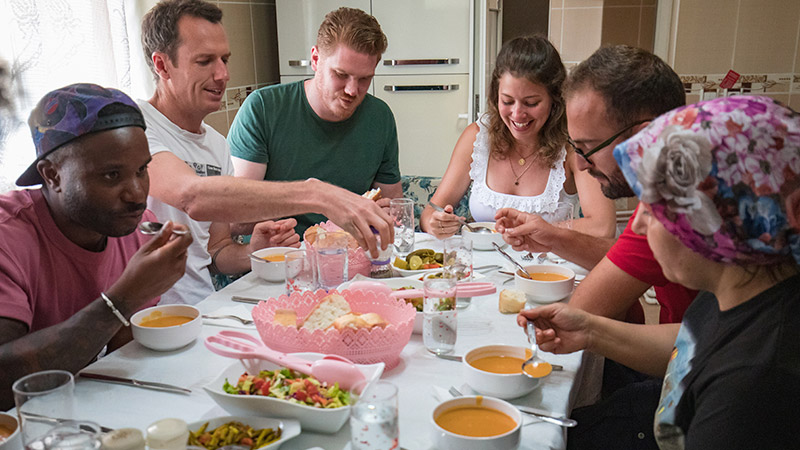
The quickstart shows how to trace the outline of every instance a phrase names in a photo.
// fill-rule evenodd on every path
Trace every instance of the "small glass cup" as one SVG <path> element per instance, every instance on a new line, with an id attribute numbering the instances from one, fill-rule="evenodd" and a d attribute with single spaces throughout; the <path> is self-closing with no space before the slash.
<path id="1" fill-rule="evenodd" d="M 414 200 L 407 198 L 398 198 L 390 200 L 390 214 L 394 220 L 394 231 L 395 235 L 394 246 L 397 253 L 401 255 L 405 255 L 412 251 L 415 243 L 415 233 Z"/>
<path id="2" fill-rule="evenodd" d="M 343 231 L 318 231 L 313 241 L 313 249 L 315 253 L 314 257 L 316 261 L 317 271 L 317 285 L 321 288 L 327 290 L 332 290 L 348 280 L 348 246 L 349 234 Z"/>
<path id="3" fill-rule="evenodd" d="M 313 291 L 317 289 L 317 273 L 313 250 L 297 250 L 286 252 L 285 257 L 286 291 L 288 296 L 295 292 L 300 292 Z"/>
<path id="4" fill-rule="evenodd" d="M 458 281 L 472 281 L 473 269 L 473 262 L 472 241 L 462 236 L 453 236 L 444 240 L 443 265 L 444 277 L 449 278 L 454 278 Z M 465 297 L 463 298 L 457 298 L 456 308 L 461 309 L 465 309 L 471 304 L 471 297 Z"/>
<path id="5" fill-rule="evenodd" d="M 20 423 L 24 445 L 26 446 L 49 431 L 52 427 L 52 422 L 45 422 L 37 420 L 37 416 L 53 417 L 68 420 L 74 418 L 74 377 L 70 372 L 62 370 L 48 370 L 30 374 L 15 381 L 12 386 L 13 395 Z"/>
<path id="6" fill-rule="evenodd" d="M 423 307 L 423 341 L 427 350 L 435 354 L 448 354 L 453 352 L 457 337 L 456 284 L 456 278 L 426 278 L 423 283 L 424 294 Z"/>
<path id="7" fill-rule="evenodd" d="M 47 431 L 46 434 L 35 439 L 26 446 L 27 450 L 99 450 L 102 446 L 100 426 L 97 423 L 88 421 L 75 421 L 69 420 L 63 422 Z"/>
<path id="8" fill-rule="evenodd" d="M 354 450 L 388 450 L 398 448 L 399 431 L 398 420 L 398 388 L 393 384 L 387 381 L 377 381 L 370 384 L 367 379 L 356 384 L 353 388 L 351 394 L 355 400 L 351 409 L 351 445 Z"/>

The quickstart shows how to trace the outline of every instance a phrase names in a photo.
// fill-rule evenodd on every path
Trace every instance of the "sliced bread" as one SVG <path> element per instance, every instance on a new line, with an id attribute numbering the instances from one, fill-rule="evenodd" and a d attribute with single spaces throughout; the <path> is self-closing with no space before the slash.
<path id="1" fill-rule="evenodd" d="M 526 301 L 526 296 L 524 292 L 513 289 L 505 289 L 500 292 L 499 299 L 499 311 L 504 314 L 519 313 L 524 308 Z"/>
<path id="2" fill-rule="evenodd" d="M 302 327 L 311 331 L 320 329 L 324 330 L 332 326 L 335 320 L 339 317 L 351 312 L 350 306 L 346 299 L 340 295 L 336 294 L 330 294 L 322 299 L 320 303 L 312 309 L 303 322 Z"/>

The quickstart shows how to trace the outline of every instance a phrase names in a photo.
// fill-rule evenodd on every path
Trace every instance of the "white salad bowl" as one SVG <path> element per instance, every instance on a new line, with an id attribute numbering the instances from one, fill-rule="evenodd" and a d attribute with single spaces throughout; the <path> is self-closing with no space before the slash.
<path id="1" fill-rule="evenodd" d="M 261 370 L 273 370 L 280 369 L 280 365 L 264 360 L 246 360 L 244 363 L 240 360 L 229 366 L 221 372 L 217 378 L 203 388 L 218 405 L 233 415 L 244 416 L 277 417 L 299 420 L 303 430 L 325 433 L 335 433 L 347 422 L 351 409 L 349 405 L 337 408 L 318 408 L 281 399 L 271 397 L 252 395 L 236 395 L 227 393 L 222 389 L 227 378 L 229 383 L 235 384 L 244 371 L 254 376 Z M 357 364 L 358 368 L 370 382 L 377 380 L 383 372 L 385 363 L 366 365 Z M 320 359 L 326 355 L 318 353 L 294 353 L 294 355 L 313 361 Z"/>
<path id="2" fill-rule="evenodd" d="M 281 437 L 277 440 L 265 446 L 259 447 L 259 450 L 264 450 L 277 449 L 285 442 L 299 435 L 301 430 L 300 424 L 297 420 L 287 419 L 281 419 L 252 416 L 223 416 L 210 419 L 197 421 L 189 424 L 189 430 L 194 433 L 201 428 L 204 424 L 208 423 L 206 430 L 212 430 L 227 423 L 234 422 L 238 422 L 249 426 L 257 430 L 266 428 L 281 429 Z"/>

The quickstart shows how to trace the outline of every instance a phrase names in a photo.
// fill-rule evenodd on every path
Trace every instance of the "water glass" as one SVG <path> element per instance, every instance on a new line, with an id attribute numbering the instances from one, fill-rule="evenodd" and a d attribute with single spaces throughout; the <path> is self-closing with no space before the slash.
<path id="1" fill-rule="evenodd" d="M 334 289 L 348 280 L 348 246 L 349 234 L 343 231 L 335 231 L 333 232 L 321 231 L 316 234 L 313 245 L 317 268 L 317 283 L 320 288 L 327 290 Z"/>
<path id="2" fill-rule="evenodd" d="M 377 381 L 370 384 L 367 379 L 356 384 L 350 394 L 355 400 L 351 410 L 350 422 L 351 426 L 351 445 L 353 449 L 386 450 L 398 448 L 399 431 L 398 420 L 398 388 L 393 384 L 387 381 Z"/>
<path id="3" fill-rule="evenodd" d="M 71 420 L 63 422 L 52 428 L 42 436 L 38 437 L 28 444 L 27 450 L 98 450 L 102 447 L 101 436 L 101 430 L 99 425 L 93 422 L 85 421 L 74 421 Z"/>
<path id="4" fill-rule="evenodd" d="M 395 235 L 394 246 L 397 253 L 403 255 L 407 254 L 413 250 L 415 239 L 414 231 L 415 227 L 414 208 L 414 203 L 413 199 L 405 198 L 397 198 L 390 201 L 390 214 L 394 220 L 394 231 Z"/>
<path id="5" fill-rule="evenodd" d="M 571 229 L 574 218 L 574 210 L 575 208 L 573 204 L 568 202 L 558 202 L 553 212 L 543 215 L 543 218 L 549 223 L 560 228 Z M 556 264 L 560 264 L 567 261 L 562 258 L 555 255 L 549 259 Z"/>
<path id="6" fill-rule="evenodd" d="M 473 272 L 473 263 L 472 240 L 468 239 L 463 236 L 453 236 L 444 240 L 443 265 L 444 277 L 454 278 L 458 281 L 471 281 Z M 472 298 L 458 298 L 456 306 L 459 309 L 463 309 L 469 306 Z"/>
<path id="7" fill-rule="evenodd" d="M 42 436 L 51 429 L 53 423 L 37 420 L 35 416 L 44 416 L 53 418 L 70 419 L 74 418 L 74 377 L 70 372 L 62 370 L 48 370 L 30 374 L 15 381 L 12 387 L 13 394 L 23 436 L 23 443 L 26 447 L 37 438 Z"/>
<path id="8" fill-rule="evenodd" d="M 315 291 L 317 288 L 317 272 L 313 250 L 296 250 L 287 252 L 285 256 L 286 290 L 288 296 L 295 292 Z"/>
<path id="9" fill-rule="evenodd" d="M 427 350 L 435 354 L 448 354 L 454 351 L 457 335 L 457 316 L 455 295 L 457 282 L 455 278 L 426 278 L 423 285 L 424 292 L 423 309 L 423 341 Z"/>

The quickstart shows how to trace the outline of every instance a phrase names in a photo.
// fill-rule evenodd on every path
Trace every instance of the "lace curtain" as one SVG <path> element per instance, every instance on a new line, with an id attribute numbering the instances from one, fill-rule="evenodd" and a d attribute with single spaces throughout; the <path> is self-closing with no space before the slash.
<path id="1" fill-rule="evenodd" d="M 0 193 L 15 188 L 14 180 L 36 158 L 26 121 L 30 111 L 45 93 L 56 88 L 78 82 L 90 82 L 123 90 L 134 98 L 148 98 L 153 90 L 153 83 L 142 54 L 140 39 L 141 16 L 158 0 L 0 0 L 0 56 L 11 69 L 15 97 L 14 116 L 3 124 L 8 131 L 0 145 Z"/>

